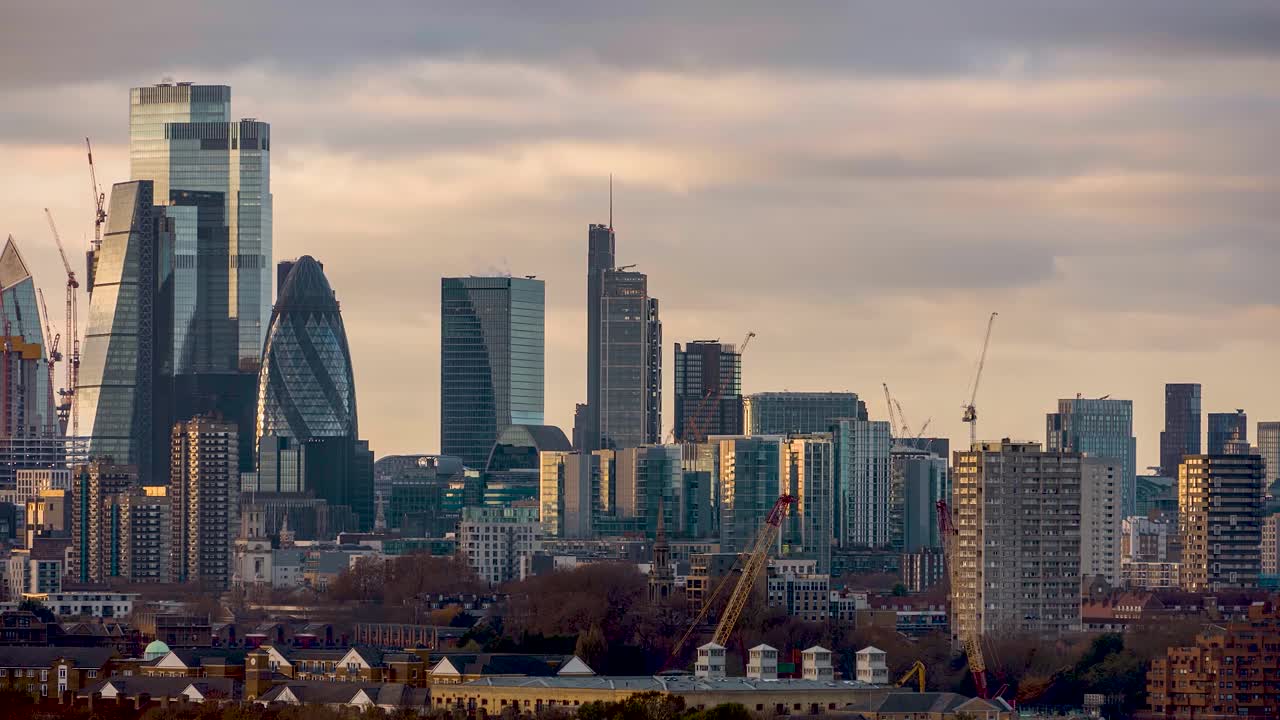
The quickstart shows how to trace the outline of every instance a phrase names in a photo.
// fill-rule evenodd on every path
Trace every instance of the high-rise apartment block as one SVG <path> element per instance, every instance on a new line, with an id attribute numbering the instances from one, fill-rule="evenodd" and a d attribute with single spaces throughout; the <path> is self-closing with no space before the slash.
<path id="1" fill-rule="evenodd" d="M 238 432 L 235 424 L 215 418 L 203 417 L 175 424 L 172 433 L 172 457 L 168 497 L 171 510 L 171 552 L 170 577 L 173 582 L 204 584 L 212 588 L 225 588 L 229 580 L 234 525 L 232 515 L 237 506 L 235 498 L 238 494 Z"/>
<path id="2" fill-rule="evenodd" d="M 483 469 L 500 432 L 509 425 L 542 425 L 544 420 L 544 357 L 545 289 L 543 281 L 530 278 L 494 277 L 460 277 L 441 280 L 441 454 L 461 458 L 470 468 Z"/>
<path id="3" fill-rule="evenodd" d="M 1165 385 L 1165 424 L 1160 436 L 1160 475 L 1176 479 L 1183 456 L 1198 455 L 1201 451 L 1201 420 L 1202 406 L 1201 385 L 1197 383 L 1171 383 Z"/>
<path id="4" fill-rule="evenodd" d="M 831 426 L 836 454 L 836 484 L 835 529 L 840 545 L 845 548 L 868 547 L 888 547 L 891 539 L 890 512 L 891 474 L 891 430 L 888 422 L 866 420 L 865 415 L 860 419 L 838 419 Z"/>
<path id="5" fill-rule="evenodd" d="M 119 508 L 116 500 L 119 494 L 127 492 L 138 485 L 140 479 L 137 466 L 113 464 L 109 459 L 102 459 L 74 468 L 72 475 L 72 553 L 70 569 L 72 576 L 80 582 L 104 583 L 108 578 L 122 575 L 120 560 L 121 541 Z"/>
<path id="6" fill-rule="evenodd" d="M 1264 517 L 1261 533 L 1262 539 L 1260 553 L 1260 569 L 1262 577 L 1273 583 L 1280 579 L 1280 513 L 1270 513 Z"/>
<path id="7" fill-rule="evenodd" d="M 1115 459 L 1084 456 L 1081 461 L 1081 478 L 1080 567 L 1081 576 L 1086 579 L 1101 578 L 1113 587 L 1119 585 L 1121 559 L 1122 491 L 1123 463 Z"/>
<path id="8" fill-rule="evenodd" d="M 861 401 L 855 393 L 845 392 L 764 392 L 748 395 L 744 401 L 744 415 L 747 434 L 756 435 L 827 432 L 836 421 L 843 419 L 868 419 L 865 403 Z"/>
<path id="9" fill-rule="evenodd" d="M 783 436 L 751 436 L 713 438 L 709 443 L 716 446 L 717 485 L 719 489 L 721 552 L 749 552 L 762 524 L 784 489 L 782 475 L 784 464 Z"/>
<path id="10" fill-rule="evenodd" d="M 168 487 L 158 486 L 136 486 L 117 495 L 115 503 L 118 508 L 120 545 L 119 560 L 119 573 L 133 583 L 163 583 L 169 581 L 172 510 L 169 502 Z"/>
<path id="11" fill-rule="evenodd" d="M 573 431 L 580 450 L 617 449 L 658 443 L 661 436 L 661 360 L 662 332 L 658 299 L 650 297 L 646 274 L 615 267 L 615 235 L 612 226 L 590 225 L 589 230 L 587 301 L 588 331 L 588 383 L 586 408 L 576 418 L 584 424 Z"/>
<path id="12" fill-rule="evenodd" d="M 1058 400 L 1058 411 L 1047 415 L 1045 449 L 1050 452 L 1067 452 L 1082 453 L 1093 457 L 1108 458 L 1120 465 L 1119 491 L 1120 511 L 1123 517 L 1136 514 L 1136 439 L 1133 434 L 1133 406 L 1130 400 L 1078 398 Z"/>
<path id="13" fill-rule="evenodd" d="M 1206 454 L 1213 455 L 1236 454 L 1250 454 L 1247 413 L 1242 409 L 1238 409 L 1234 412 L 1224 413 L 1208 413 L 1207 418 L 1207 441 Z"/>
<path id="14" fill-rule="evenodd" d="M 784 442 L 783 455 L 783 491 L 796 499 L 788 516 L 784 519 L 782 538 L 784 555 L 810 558 L 815 561 L 817 574 L 828 575 L 831 569 L 831 552 L 834 541 L 834 516 L 836 457 L 832 436 L 826 433 L 788 436 Z"/>
<path id="15" fill-rule="evenodd" d="M 695 341 L 682 345 L 676 342 L 674 350 L 674 438 L 682 442 L 702 442 L 712 435 L 743 435 L 742 355 L 734 345 L 711 341 Z"/>
<path id="16" fill-rule="evenodd" d="M 952 633 L 961 637 L 971 633 L 1029 632 L 1047 637 L 1080 630 L 1082 469 L 1080 455 L 1043 452 L 1039 443 L 1017 443 L 1007 440 L 997 443 L 982 443 L 954 454 L 953 521 L 957 529 L 956 546 L 957 582 L 952 588 Z"/>
<path id="17" fill-rule="evenodd" d="M 459 548 L 471 567 L 481 578 L 493 585 L 524 578 L 528 571 L 528 559 L 540 548 L 536 538 L 539 526 L 538 508 L 534 506 L 518 506 L 509 508 L 479 507 L 464 508 L 459 529 Z"/>
<path id="18" fill-rule="evenodd" d="M 1214 592 L 1227 589 L 1256 587 L 1261 570 L 1260 562 L 1263 498 L 1263 460 L 1257 455 L 1189 455 L 1181 463 L 1178 477 L 1179 509 L 1178 522 L 1183 551 L 1181 578 L 1183 589 L 1194 592 Z"/>
<path id="19" fill-rule="evenodd" d="M 88 455 L 92 458 L 110 458 L 118 464 L 135 466 L 143 484 L 159 484 L 168 468 L 168 409 L 172 400 L 170 320 L 172 312 L 172 271 L 165 259 L 173 250 L 173 225 L 162 208 L 155 205 L 152 181 L 137 181 L 113 185 L 103 240 L 95 253 L 94 278 L 76 397 L 81 434 L 88 438 Z"/>

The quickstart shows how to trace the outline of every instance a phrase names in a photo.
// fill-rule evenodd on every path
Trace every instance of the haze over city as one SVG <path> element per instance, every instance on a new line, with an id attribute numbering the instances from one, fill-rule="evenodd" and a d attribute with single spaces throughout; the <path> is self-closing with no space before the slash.
<path id="1" fill-rule="evenodd" d="M 1023 3 L 853 5 L 741 3 L 577 4 L 383 4 L 372 10 L 343 3 L 282 4 L 226 3 L 185 9 L 182 32 L 171 23 L 173 3 L 139 2 L 124 8 L 58 3 L 10 4 L 0 36 L 0 210 L 46 295 L 56 299 L 63 274 L 40 209 L 50 207 L 77 256 L 93 232 L 82 139 L 91 136 L 103 186 L 129 179 L 127 88 L 170 80 L 231 85 L 236 117 L 259 117 L 273 125 L 274 258 L 316 255 L 337 292 L 351 345 L 363 430 L 377 454 L 436 451 L 439 439 L 439 276 L 508 273 L 547 281 L 546 422 L 570 431 L 575 403 L 584 401 L 586 224 L 609 221 L 608 175 L 613 174 L 618 263 L 636 263 L 661 301 L 668 369 L 672 342 L 758 333 L 743 361 L 743 390 L 853 390 L 868 401 L 873 417 L 885 418 L 879 383 L 888 382 L 915 426 L 932 417 L 930 433 L 965 438 L 960 412 L 989 311 L 1000 311 L 982 389 L 979 436 L 1038 440 L 1059 396 L 1132 398 L 1140 468 L 1156 463 L 1165 382 L 1202 382 L 1206 413 L 1244 407 L 1252 420 L 1280 419 L 1280 384 L 1272 380 L 1280 313 L 1276 127 L 1280 114 L 1280 14 L 1272 3 L 1077 3 L 1029 8 Z M 667 391 L 663 432 L 673 420 Z"/>

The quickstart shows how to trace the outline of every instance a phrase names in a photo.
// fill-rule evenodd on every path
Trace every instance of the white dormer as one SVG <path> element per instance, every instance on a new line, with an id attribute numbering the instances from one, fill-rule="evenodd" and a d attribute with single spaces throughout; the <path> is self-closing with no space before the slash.
<path id="1" fill-rule="evenodd" d="M 429 675 L 433 677 L 444 677 L 455 678 L 461 675 L 460 671 L 455 667 L 449 658 L 444 657 L 429 671 Z"/>
<path id="2" fill-rule="evenodd" d="M 597 674 L 583 660 L 574 655 L 556 674 L 560 676 L 574 676 L 578 677 L 593 676 Z"/>
<path id="3" fill-rule="evenodd" d="M 723 646 L 712 642 L 699 647 L 697 651 L 697 662 L 695 666 L 695 676 L 704 679 L 723 679 L 726 675 L 726 652 Z"/>
<path id="4" fill-rule="evenodd" d="M 804 680 L 829 681 L 834 680 L 834 674 L 831 651 L 819 646 L 814 646 L 802 651 L 802 675 Z"/>
<path id="5" fill-rule="evenodd" d="M 777 680 L 778 650 L 765 644 L 761 644 L 749 649 L 749 661 L 746 672 L 748 678 L 763 680 Z"/>

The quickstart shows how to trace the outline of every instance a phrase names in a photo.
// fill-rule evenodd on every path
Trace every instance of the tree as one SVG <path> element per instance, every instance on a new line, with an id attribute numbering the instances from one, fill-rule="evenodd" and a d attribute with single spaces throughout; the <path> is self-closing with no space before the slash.
<path id="1" fill-rule="evenodd" d="M 41 601 L 30 598 L 28 598 L 21 601 L 17 606 L 17 610 L 22 611 L 27 611 L 33 613 L 41 622 L 48 623 L 56 622 L 56 615 L 44 605 Z"/>

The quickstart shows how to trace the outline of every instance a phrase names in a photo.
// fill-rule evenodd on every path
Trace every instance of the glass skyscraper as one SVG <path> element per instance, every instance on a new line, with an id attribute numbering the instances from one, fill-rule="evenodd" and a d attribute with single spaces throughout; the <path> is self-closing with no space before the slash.
<path id="1" fill-rule="evenodd" d="M 1164 477 L 1178 478 L 1179 466 L 1184 456 L 1201 454 L 1201 422 L 1202 402 L 1201 385 L 1197 383 L 1170 383 L 1165 385 L 1165 427 L 1160 436 L 1160 473 Z"/>
<path id="2" fill-rule="evenodd" d="M 871 421 L 864 418 L 840 419 L 830 424 L 835 446 L 836 459 L 835 480 L 836 485 L 835 522 L 836 535 L 842 547 L 887 547 L 891 541 L 890 506 L 891 484 L 891 430 L 888 421 Z"/>
<path id="3" fill-rule="evenodd" d="M 1257 443 L 1258 451 L 1264 460 L 1266 481 L 1268 488 L 1280 479 L 1280 422 L 1257 422 Z"/>
<path id="4" fill-rule="evenodd" d="M 1234 412 L 1226 413 L 1209 413 L 1207 417 L 1207 454 L 1212 455 L 1235 454 L 1249 454 L 1247 415 L 1244 410 L 1239 409 Z"/>
<path id="5" fill-rule="evenodd" d="M 174 273 L 175 294 L 174 331 L 174 374 L 252 371 L 260 356 L 271 311 L 272 199 L 270 188 L 270 125 L 251 119 L 231 121 L 229 86 L 181 83 L 132 88 L 130 100 L 130 146 L 131 180 L 153 180 L 155 204 L 177 206 L 170 214 L 175 224 Z"/>
<path id="6" fill-rule="evenodd" d="M 79 384 L 76 391 L 81 433 L 89 439 L 88 455 L 94 459 L 109 457 L 115 464 L 136 466 L 143 485 L 167 483 L 170 392 L 167 368 L 171 367 L 168 321 L 171 311 L 172 286 L 171 269 L 172 238 L 164 209 L 153 204 L 152 181 L 137 181 L 113 185 L 103 241 L 95 253 L 96 271 L 84 339 Z"/>
<path id="7" fill-rule="evenodd" d="M 734 345 L 710 341 L 695 341 L 683 345 L 676 343 L 674 354 L 675 392 L 674 407 L 675 439 L 684 442 L 702 442 L 710 435 L 739 435 L 744 433 L 741 383 L 742 371 L 741 354 Z"/>
<path id="8" fill-rule="evenodd" d="M 543 281 L 530 278 L 494 277 L 441 278 L 441 454 L 461 458 L 468 467 L 483 469 L 501 431 L 509 425 L 543 425 L 544 414 L 545 287 Z"/>
<path id="9" fill-rule="evenodd" d="M 662 331 L 658 300 L 649 296 L 646 274 L 615 267 L 615 236 L 611 226 L 592 224 L 589 228 L 588 277 L 588 385 L 586 406 L 575 417 L 582 425 L 574 428 L 574 439 L 585 449 L 618 449 L 658 443 L 661 437 L 661 359 Z"/>
<path id="10" fill-rule="evenodd" d="M 4 320 L 7 324 L 12 350 L 6 357 L 10 382 L 2 397 L 5 405 L 0 437 L 53 437 L 63 434 L 55 410 L 54 392 L 49 375 L 49 351 L 40 318 L 34 281 L 16 243 L 10 235 L 0 253 L 0 298 L 3 304 Z"/>
<path id="11" fill-rule="evenodd" d="M 1132 429 L 1133 409 L 1131 400 L 1074 398 L 1058 400 L 1058 412 L 1046 415 L 1046 452 L 1081 453 L 1095 457 L 1109 459 L 1120 464 L 1122 473 L 1121 484 L 1121 505 L 1122 517 L 1134 516 L 1137 511 L 1136 468 L 1136 440 Z"/>
<path id="12" fill-rule="evenodd" d="M 747 396 L 744 405 L 746 432 L 750 434 L 776 434 L 828 432 L 836 421 L 843 419 L 868 420 L 866 406 L 853 392 L 764 392 Z"/>

